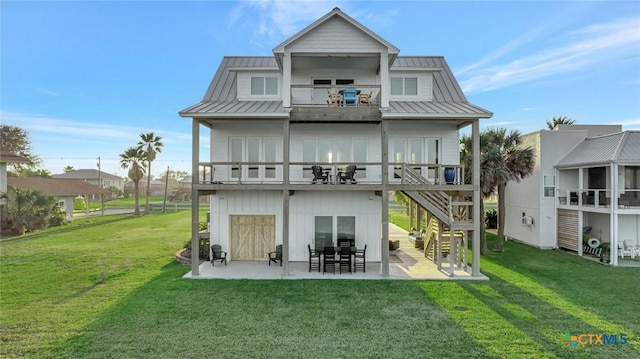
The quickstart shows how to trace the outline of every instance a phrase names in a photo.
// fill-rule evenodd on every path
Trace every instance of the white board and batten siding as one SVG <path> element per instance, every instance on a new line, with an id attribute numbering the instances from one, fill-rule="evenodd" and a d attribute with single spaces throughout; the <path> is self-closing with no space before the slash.
<path id="1" fill-rule="evenodd" d="M 381 237 L 381 199 L 372 192 L 353 191 L 328 192 L 322 191 L 297 191 L 294 196 L 290 197 L 289 261 L 308 261 L 308 255 L 307 245 L 314 243 L 314 230 L 315 216 L 333 216 L 335 221 L 336 216 L 355 216 L 356 228 L 356 245 L 360 248 L 367 244 L 367 260 L 380 261 L 381 257 L 380 241 Z M 222 248 L 228 252 L 229 260 L 234 260 L 231 239 L 233 231 L 231 225 L 234 216 L 275 216 L 275 244 L 282 244 L 282 197 L 280 191 L 221 191 L 211 197 L 211 244 L 221 244 Z M 334 228 L 334 242 L 337 237 Z"/>
<path id="2" fill-rule="evenodd" d="M 344 53 L 379 53 L 388 49 L 369 35 L 350 24 L 342 18 L 334 17 L 321 24 L 311 32 L 306 34 L 287 46 L 287 50 L 294 52 L 302 52 L 315 53 L 324 52 L 335 53 L 339 52 Z"/>
<path id="3" fill-rule="evenodd" d="M 410 70 L 392 70 L 389 74 L 390 78 L 402 77 L 407 78 L 417 78 L 417 96 L 410 96 L 390 95 L 390 101 L 433 101 L 433 75 L 431 70 L 422 71 Z"/>
<path id="4" fill-rule="evenodd" d="M 270 71 L 242 71 L 237 73 L 237 99 L 240 101 L 253 101 L 260 100 L 273 101 L 282 100 L 282 74 L 277 70 L 272 70 Z M 251 95 L 251 77 L 276 77 L 278 82 L 277 87 L 278 91 L 278 95 Z"/>
<path id="5" fill-rule="evenodd" d="M 579 212 L 574 210 L 558 209 L 557 215 L 558 221 L 557 231 L 558 247 L 575 251 L 578 252 L 578 245 L 581 241 L 579 237 L 581 232 L 579 229 Z"/>

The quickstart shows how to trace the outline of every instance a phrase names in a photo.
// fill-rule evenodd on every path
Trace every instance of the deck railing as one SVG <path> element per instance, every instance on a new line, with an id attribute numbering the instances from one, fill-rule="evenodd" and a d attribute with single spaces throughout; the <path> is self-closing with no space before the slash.
<path id="1" fill-rule="evenodd" d="M 197 183 L 202 184 L 284 184 L 284 162 L 247 162 L 200 162 Z M 319 183 L 332 184 L 341 184 L 340 175 L 345 173 L 348 165 L 356 165 L 355 181 L 349 183 L 366 184 L 382 184 L 382 162 L 349 162 L 289 162 L 289 184 L 310 184 L 315 177 L 312 171 L 312 166 L 320 166 L 327 177 L 327 181 L 319 181 Z M 431 185 L 459 185 L 464 184 L 464 168 L 460 165 L 437 164 L 417 163 L 419 164 L 389 163 L 389 184 L 416 184 L 411 178 L 412 174 L 426 178 Z"/>
<path id="2" fill-rule="evenodd" d="M 617 203 L 618 208 L 623 208 L 640 207 L 640 189 L 630 189 L 618 190 L 613 197 L 611 189 L 593 189 L 585 188 L 581 189 L 573 188 L 574 189 L 559 190 L 559 194 L 557 198 L 557 203 L 562 206 L 579 207 L 604 208 L 610 208 L 613 204 Z"/>
<path id="3" fill-rule="evenodd" d="M 372 84 L 337 85 L 324 85 L 302 84 L 291 84 L 291 104 L 295 106 L 328 106 L 339 107 L 339 105 L 332 104 L 328 92 L 335 94 L 347 88 L 356 88 L 359 94 L 367 94 L 371 93 L 371 106 L 380 104 L 379 95 L 380 97 L 380 85 Z"/>

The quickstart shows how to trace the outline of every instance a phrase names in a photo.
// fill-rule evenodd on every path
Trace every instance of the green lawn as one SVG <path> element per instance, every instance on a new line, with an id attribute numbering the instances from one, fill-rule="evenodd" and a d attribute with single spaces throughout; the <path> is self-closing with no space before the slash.
<path id="1" fill-rule="evenodd" d="M 481 269 L 492 280 L 479 282 L 459 281 L 261 280 L 181 280 L 189 268 L 175 263 L 172 256 L 189 237 L 190 215 L 187 211 L 138 217 L 112 216 L 79 220 L 67 226 L 0 242 L 0 280 L 0 358 L 181 358 L 185 357 L 278 358 L 290 357 L 395 358 L 640 358 L 640 268 L 609 268 L 559 251 L 544 251 L 507 241 L 506 252 L 482 258 Z M 629 342 L 623 345 L 599 345 L 568 347 L 562 343 L 565 334 L 626 334 Z"/>

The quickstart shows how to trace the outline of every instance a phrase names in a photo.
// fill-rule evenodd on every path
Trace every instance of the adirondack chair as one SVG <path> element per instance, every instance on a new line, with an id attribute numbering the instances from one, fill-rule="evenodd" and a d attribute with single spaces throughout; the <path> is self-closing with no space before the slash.
<path id="1" fill-rule="evenodd" d="M 314 177 L 312 181 L 313 184 L 317 183 L 318 179 L 322 181 L 322 183 L 327 183 L 329 178 L 329 171 L 327 170 L 323 170 L 322 166 L 317 165 L 313 165 L 311 168 Z"/>
<path id="2" fill-rule="evenodd" d="M 356 165 L 348 165 L 346 171 L 339 171 L 337 177 L 338 177 L 338 181 L 342 184 L 347 183 L 347 181 L 349 181 L 353 184 L 357 183 L 357 181 L 355 178 L 356 169 Z"/>
<path id="3" fill-rule="evenodd" d="M 355 88 L 349 87 L 344 90 L 343 94 L 342 103 L 343 101 L 343 106 L 357 106 L 358 102 L 357 90 Z"/>

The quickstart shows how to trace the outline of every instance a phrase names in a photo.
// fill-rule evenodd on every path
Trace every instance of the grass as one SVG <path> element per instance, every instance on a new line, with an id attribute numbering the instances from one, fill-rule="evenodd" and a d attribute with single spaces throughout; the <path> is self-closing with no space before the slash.
<path id="1" fill-rule="evenodd" d="M 105 358 L 207 357 L 221 355 L 234 358 L 288 357 L 429 358 L 640 358 L 640 273 L 638 268 L 611 268 L 559 251 L 543 251 L 513 242 L 506 242 L 506 252 L 482 258 L 481 269 L 491 280 L 480 282 L 457 281 L 259 280 L 182 280 L 189 268 L 175 263 L 172 256 L 189 236 L 190 215 L 188 211 L 139 217 L 113 216 L 80 220 L 66 226 L 0 242 L 1 358 Z M 566 333 L 627 334 L 629 344 L 568 347 L 562 342 Z"/>

